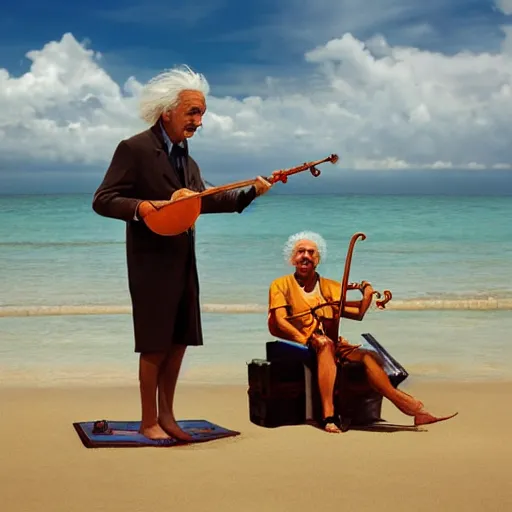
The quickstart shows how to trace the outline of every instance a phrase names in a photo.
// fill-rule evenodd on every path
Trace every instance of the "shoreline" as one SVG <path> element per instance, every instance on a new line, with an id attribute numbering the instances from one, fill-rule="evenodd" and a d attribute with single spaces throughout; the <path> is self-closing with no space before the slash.
<path id="1" fill-rule="evenodd" d="M 442 297 L 435 298 L 427 297 L 414 297 L 399 299 L 395 298 L 386 305 L 386 310 L 397 312 L 467 312 L 512 311 L 512 297 L 508 296 L 500 297 L 489 296 L 481 297 L 470 297 L 462 295 L 458 298 Z M 0 318 L 23 318 L 93 316 L 124 316 L 132 314 L 132 308 L 129 303 L 117 305 L 107 304 L 85 305 L 70 304 L 58 305 L 0 305 Z M 226 314 L 251 315 L 265 315 L 267 311 L 267 305 L 262 303 L 202 303 L 200 312 L 218 315 Z M 380 311 L 373 303 L 369 312 L 374 313 Z"/>

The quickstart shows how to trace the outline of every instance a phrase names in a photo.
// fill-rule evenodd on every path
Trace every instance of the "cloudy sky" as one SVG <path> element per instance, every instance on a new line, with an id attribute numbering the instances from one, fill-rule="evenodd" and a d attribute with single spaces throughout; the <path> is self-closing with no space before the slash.
<path id="1" fill-rule="evenodd" d="M 314 180 L 316 189 L 400 191 L 409 178 L 423 190 L 435 182 L 440 187 L 473 191 L 512 185 L 512 99 L 512 0 L 284 0 L 276 1 L 202 0 L 176 2 L 172 0 L 41 2 L 9 0 L 0 17 L 0 192 L 92 191 L 101 179 L 118 142 L 147 127 L 137 118 L 136 100 L 141 85 L 157 73 L 174 65 L 187 64 L 206 75 L 212 88 L 203 130 L 192 139 L 192 151 L 206 179 L 217 184 L 260 174 L 338 153 L 341 159 L 338 166 L 323 165 L 323 176 Z M 291 187 L 310 187 L 312 178 L 301 175 Z"/>

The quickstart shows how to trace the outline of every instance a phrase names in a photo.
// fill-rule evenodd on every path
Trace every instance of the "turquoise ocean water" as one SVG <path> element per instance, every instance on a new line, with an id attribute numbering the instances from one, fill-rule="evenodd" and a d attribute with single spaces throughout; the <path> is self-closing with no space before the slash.
<path id="1" fill-rule="evenodd" d="M 283 262 L 282 249 L 288 235 L 307 229 L 319 232 L 327 241 L 328 255 L 318 270 L 325 276 L 341 279 L 348 242 L 353 233 L 363 231 L 368 239 L 357 243 L 349 281 L 369 280 L 377 290 L 391 289 L 394 298 L 385 311 L 370 310 L 363 322 L 343 321 L 341 333 L 355 343 L 362 332 L 371 332 L 415 377 L 447 379 L 503 379 L 512 377 L 512 203 L 507 197 L 364 196 L 291 196 L 270 194 L 256 200 L 243 214 L 208 215 L 198 219 L 197 247 L 202 299 L 205 346 L 189 350 L 183 369 L 182 380 L 200 383 L 246 383 L 246 361 L 264 355 L 264 344 L 272 338 L 267 334 L 265 309 L 270 281 L 293 270 Z M 0 384 L 136 383 L 137 358 L 134 353 L 124 247 L 124 223 L 102 218 L 91 212 L 91 195 L 0 197 Z"/>

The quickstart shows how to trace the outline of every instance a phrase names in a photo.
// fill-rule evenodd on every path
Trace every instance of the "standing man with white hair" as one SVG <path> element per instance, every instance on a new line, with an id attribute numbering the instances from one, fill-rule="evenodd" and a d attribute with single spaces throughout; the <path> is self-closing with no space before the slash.
<path id="1" fill-rule="evenodd" d="M 203 344 L 200 313 L 199 290 L 193 228 L 177 236 L 160 236 L 151 231 L 144 222 L 145 217 L 158 206 L 167 203 L 177 189 L 188 188 L 192 194 L 206 190 L 198 165 L 189 154 L 187 139 L 191 138 L 202 124 L 209 87 L 205 77 L 185 67 L 171 70 L 155 77 L 143 89 L 140 99 L 140 115 L 151 127 L 119 143 L 102 182 L 94 195 L 93 210 L 99 215 L 126 221 L 126 248 L 129 288 L 132 304 L 135 344 L 135 352 L 140 354 L 139 369 L 141 408 L 141 433 L 151 439 L 166 439 L 170 437 L 189 442 L 192 438 L 180 428 L 176 421 L 173 408 L 175 389 L 186 346 L 199 346 Z M 259 176 L 255 185 L 248 190 L 226 192 L 202 198 L 202 213 L 242 212 L 256 197 L 266 192 L 272 186 Z"/>
<path id="2" fill-rule="evenodd" d="M 434 416 L 425 410 L 421 401 L 393 387 L 387 375 L 373 354 L 354 345 L 338 335 L 335 319 L 340 311 L 334 306 L 324 306 L 314 311 L 319 320 L 317 321 L 310 310 L 326 302 L 339 302 L 341 295 L 341 283 L 318 275 L 317 266 L 326 254 L 326 243 L 318 233 L 304 231 L 291 236 L 286 243 L 284 250 L 285 260 L 295 267 L 295 272 L 278 278 L 271 283 L 269 291 L 268 326 L 270 333 L 275 337 L 309 346 L 316 352 L 318 369 L 318 383 L 323 409 L 323 427 L 327 432 L 340 433 L 339 419 L 335 416 L 333 394 L 337 371 L 336 359 L 363 363 L 369 383 L 375 390 L 388 399 L 403 413 L 414 417 L 414 425 L 423 425 L 447 419 L 453 416 L 441 418 Z M 346 302 L 340 316 L 361 321 L 371 304 L 374 291 L 370 283 L 362 281 L 362 300 Z M 356 289 L 357 285 L 349 285 L 349 289 Z"/>

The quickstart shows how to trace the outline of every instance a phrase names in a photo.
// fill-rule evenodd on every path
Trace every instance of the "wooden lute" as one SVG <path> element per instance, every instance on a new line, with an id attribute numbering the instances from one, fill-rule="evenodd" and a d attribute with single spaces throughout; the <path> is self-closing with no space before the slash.
<path id="1" fill-rule="evenodd" d="M 155 210 L 151 212 L 144 218 L 144 222 L 154 233 L 165 236 L 173 236 L 178 235 L 186 231 L 194 225 L 201 212 L 201 201 L 203 197 L 228 191 L 254 185 L 258 179 L 254 178 L 214 187 L 201 192 L 195 192 L 185 188 L 180 189 L 174 192 L 169 201 L 165 201 L 163 205 L 157 205 L 149 201 L 154 206 Z M 279 182 L 286 183 L 290 175 L 309 170 L 315 178 L 322 173 L 315 166 L 325 162 L 330 162 L 334 164 L 338 161 L 338 156 L 332 153 L 329 157 L 319 160 L 305 163 L 289 169 L 276 171 L 269 177 L 264 179 L 272 184 Z"/>

